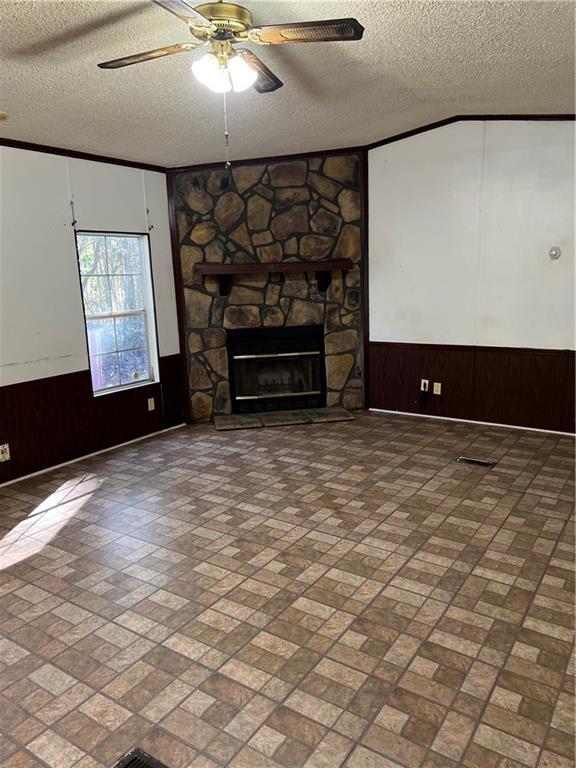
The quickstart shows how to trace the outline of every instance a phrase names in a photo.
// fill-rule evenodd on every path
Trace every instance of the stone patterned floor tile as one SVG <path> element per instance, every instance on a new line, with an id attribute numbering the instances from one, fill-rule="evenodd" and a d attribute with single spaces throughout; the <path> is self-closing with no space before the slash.
<path id="1" fill-rule="evenodd" d="M 0 488 L 0 764 L 5 768 L 108 768 L 135 745 L 174 768 L 569 768 L 574 765 L 574 596 L 573 441 L 565 436 L 395 416 L 356 414 L 354 421 L 221 433 L 208 426 L 184 428 Z M 498 462 L 493 468 L 454 463 L 456 455 L 488 455 Z"/>

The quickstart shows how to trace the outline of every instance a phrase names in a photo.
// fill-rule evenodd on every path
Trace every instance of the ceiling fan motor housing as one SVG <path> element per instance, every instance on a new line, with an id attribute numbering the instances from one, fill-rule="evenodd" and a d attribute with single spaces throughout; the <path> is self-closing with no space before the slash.
<path id="1" fill-rule="evenodd" d="M 235 34 L 243 33 L 253 25 L 253 18 L 251 12 L 246 8 L 237 4 L 228 2 L 211 2 L 196 6 L 196 10 L 211 21 L 216 26 L 219 31 Z"/>

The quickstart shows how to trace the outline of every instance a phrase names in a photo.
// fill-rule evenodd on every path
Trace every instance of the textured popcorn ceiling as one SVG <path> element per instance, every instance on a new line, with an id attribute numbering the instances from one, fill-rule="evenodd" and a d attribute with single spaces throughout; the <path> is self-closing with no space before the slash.
<path id="1" fill-rule="evenodd" d="M 264 96 L 251 91 L 229 98 L 232 157 L 246 158 L 363 144 L 457 114 L 565 113 L 574 111 L 574 2 L 388 2 L 383 0 L 314 2 L 299 0 L 285 2 L 253 0 L 248 2 L 257 23 L 354 16 L 367 28 L 362 42 L 254 48 L 285 82 L 283 90 Z M 191 60 L 200 52 L 176 56 L 115 71 L 98 70 L 97 62 L 189 39 L 185 24 L 146 0 L 107 2 L 0 0 L 0 109 L 10 112 L 9 120 L 0 124 L 0 136 L 169 166 L 222 160 L 222 98 L 195 82 L 190 71 Z"/>

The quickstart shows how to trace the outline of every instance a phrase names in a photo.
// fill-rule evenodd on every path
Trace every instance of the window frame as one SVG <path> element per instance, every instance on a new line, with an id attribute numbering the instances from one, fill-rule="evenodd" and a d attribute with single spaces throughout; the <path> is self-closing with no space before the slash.
<path id="1" fill-rule="evenodd" d="M 150 238 L 150 233 L 87 229 L 75 229 L 74 233 L 80 293 L 82 305 L 86 346 L 92 393 L 93 397 L 98 397 L 109 394 L 117 393 L 137 388 L 158 384 L 160 380 L 159 369 L 159 354 L 157 321 Z M 146 305 L 144 309 L 113 311 L 100 314 L 87 314 L 85 304 L 83 282 L 83 275 L 81 270 L 79 246 L 78 240 L 80 236 L 119 237 L 133 237 L 139 241 L 142 287 Z M 95 390 L 93 385 L 92 374 L 92 363 L 88 335 L 88 322 L 92 320 L 113 319 L 129 316 L 143 316 L 145 321 L 146 339 L 146 348 L 148 356 L 149 378 L 137 380 L 116 386 Z"/>

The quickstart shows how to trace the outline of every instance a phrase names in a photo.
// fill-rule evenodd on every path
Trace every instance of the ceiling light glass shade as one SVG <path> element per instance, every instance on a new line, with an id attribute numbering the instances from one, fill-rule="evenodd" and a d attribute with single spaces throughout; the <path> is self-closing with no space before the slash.
<path id="1" fill-rule="evenodd" d="M 241 92 L 253 86 L 257 79 L 258 73 L 252 67 L 251 68 L 241 56 L 236 55 L 231 58 L 228 63 L 228 69 L 233 88 L 235 92 Z"/>
<path id="2" fill-rule="evenodd" d="M 213 91 L 220 93 L 227 92 L 232 89 L 232 84 L 227 66 L 221 66 L 216 56 L 212 53 L 208 53 L 196 61 L 192 65 L 192 70 L 195 77 L 201 82 Z"/>

